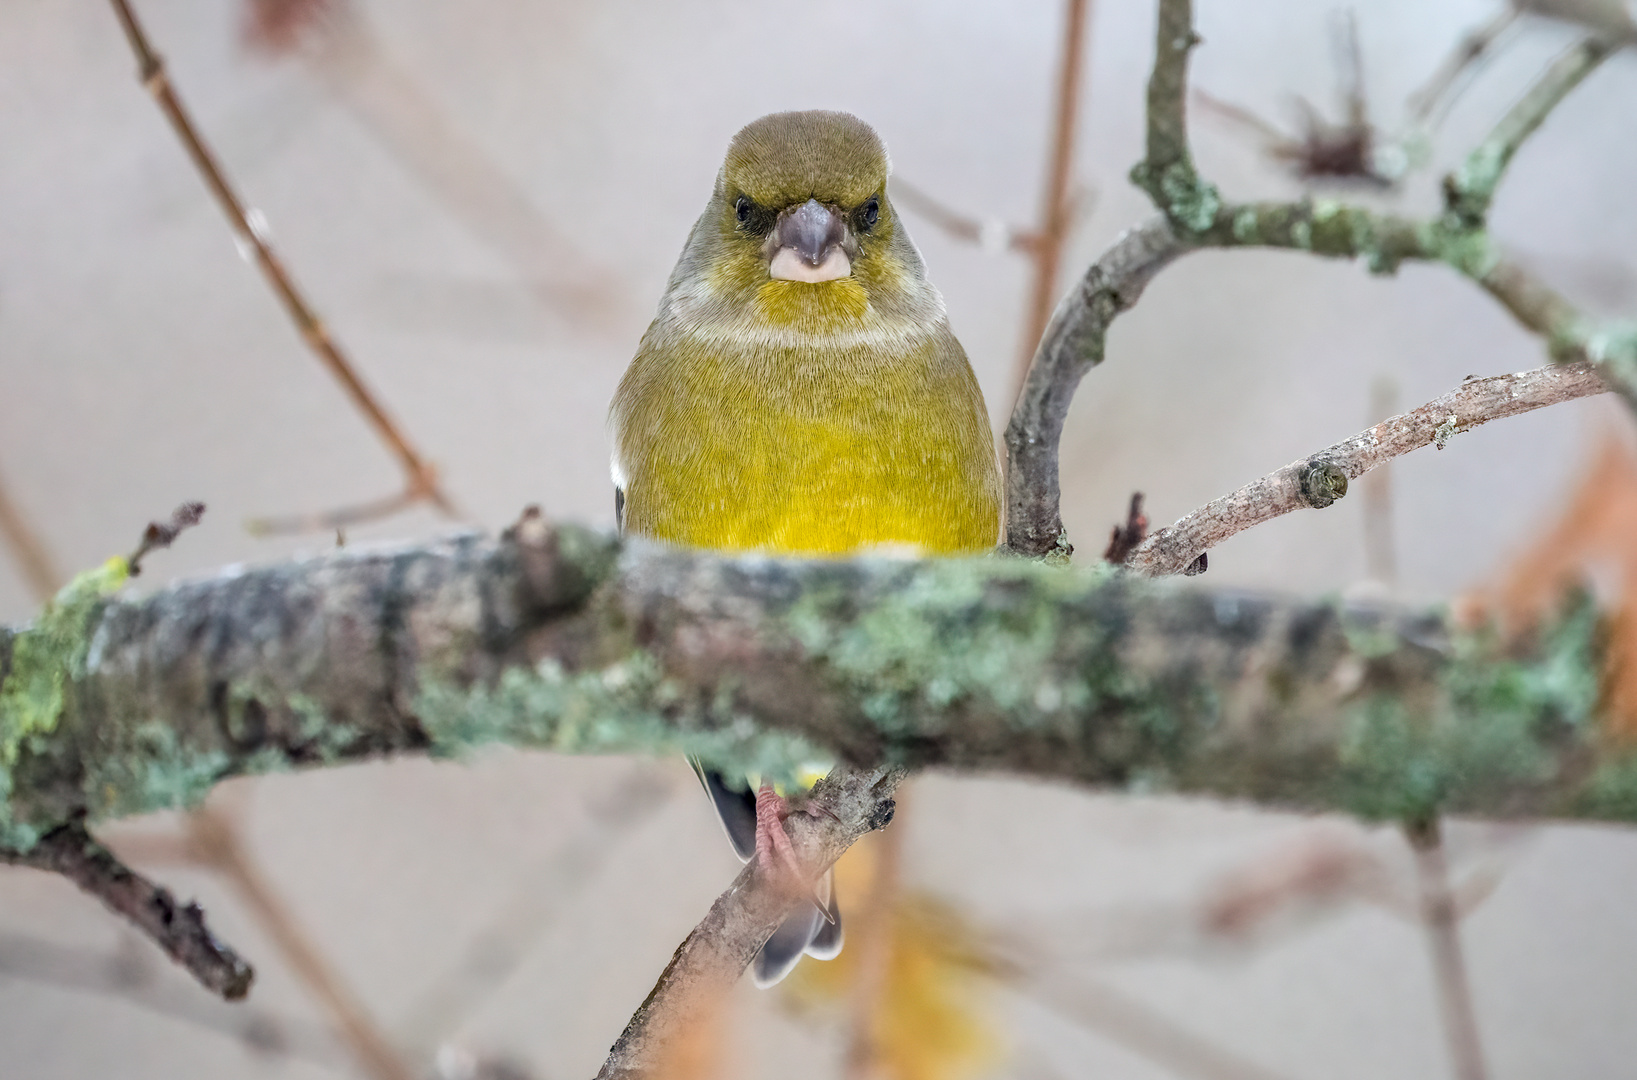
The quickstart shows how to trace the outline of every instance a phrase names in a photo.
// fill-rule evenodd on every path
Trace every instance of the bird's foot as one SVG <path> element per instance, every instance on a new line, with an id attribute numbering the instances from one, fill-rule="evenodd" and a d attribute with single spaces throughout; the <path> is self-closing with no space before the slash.
<path id="1" fill-rule="evenodd" d="M 772 873 L 782 874 L 801 891 L 805 891 L 807 875 L 795 851 L 784 825 L 784 820 L 791 812 L 788 801 L 776 793 L 771 785 L 763 784 L 756 795 L 756 854 L 759 866 Z"/>

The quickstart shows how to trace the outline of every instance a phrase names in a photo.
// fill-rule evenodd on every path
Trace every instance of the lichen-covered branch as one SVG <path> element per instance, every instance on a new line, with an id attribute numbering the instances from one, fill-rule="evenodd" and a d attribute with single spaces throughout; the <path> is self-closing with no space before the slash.
<path id="1" fill-rule="evenodd" d="M 1115 317 L 1136 304 L 1148 282 L 1167 265 L 1195 246 L 1179 238 L 1166 218 L 1156 217 L 1128 230 L 1088 269 L 1074 289 L 1058 304 L 1027 373 L 1004 436 L 1009 461 L 1006 476 L 1006 524 L 1008 549 L 1027 556 L 1067 556 L 1072 553 L 1061 519 L 1060 450 L 1062 432 L 1075 391 L 1085 374 L 1104 359 L 1107 332 Z"/>
<path id="2" fill-rule="evenodd" d="M 1467 225 L 1481 225 L 1486 219 L 1491 202 L 1508 166 L 1523 143 L 1533 134 L 1561 101 L 1619 47 L 1613 41 L 1597 37 L 1587 38 L 1559 57 L 1529 91 L 1510 109 L 1492 133 L 1445 182 L 1446 209 Z"/>
<path id="3" fill-rule="evenodd" d="M 1268 247 L 1363 261 L 1372 273 L 1392 274 L 1406 261 L 1442 262 L 1484 289 L 1526 328 L 1542 337 L 1556 363 L 1590 362 L 1633 409 L 1637 409 L 1637 324 L 1599 324 L 1585 317 L 1566 298 L 1507 258 L 1485 227 L 1486 211 L 1512 157 L 1558 103 L 1609 55 L 1610 45 L 1597 39 L 1583 42 L 1558 61 L 1446 183 L 1446 211 L 1422 221 L 1332 200 L 1229 204 L 1197 173 L 1188 150 L 1185 119 L 1187 54 L 1195 44 L 1189 0 L 1160 0 L 1155 63 L 1148 91 L 1148 153 L 1132 172 L 1133 181 L 1148 192 L 1162 216 L 1127 231 L 1089 269 L 1056 310 L 1036 352 L 1007 428 L 1007 547 L 1032 557 L 1064 557 L 1073 552 L 1060 515 L 1059 445 L 1073 393 L 1088 370 L 1103 360 L 1107 333 L 1115 317 L 1135 304 L 1147 282 L 1178 257 L 1201 248 Z"/>
<path id="4" fill-rule="evenodd" d="M 1597 671 L 1588 614 L 1553 640 L 1556 681 L 1425 614 L 1273 600 L 994 557 L 919 561 L 735 559 L 541 526 L 494 541 L 471 535 L 423 546 L 351 551 L 180 584 L 142 599 L 100 597 L 27 664 L 36 680 L 51 654 L 65 657 L 57 709 L 20 736 L 7 713 L 6 824 L 12 838 L 38 837 L 83 812 L 93 820 L 191 804 L 222 777 L 411 752 L 458 754 L 492 741 L 569 752 L 697 753 L 721 765 L 786 776 L 821 749 L 851 764 L 998 770 L 1086 783 L 1246 798 L 1287 807 L 1401 816 L 1388 805 L 1414 799 L 1481 815 L 1629 816 L 1618 751 L 1602 745 L 1591 718 Z M 0 702 L 9 710 L 18 657 L 38 645 L 28 630 L 0 633 Z"/>
<path id="5" fill-rule="evenodd" d="M 754 860 L 716 901 L 703 921 L 681 943 L 655 986 L 613 1046 L 597 1080 L 629 1080 L 659 1073 L 670 1043 L 716 1009 L 772 933 L 795 906 L 811 900 L 790 890 Z M 786 824 L 799 859 L 816 876 L 838 859 L 863 834 L 887 826 L 894 812 L 893 794 L 903 774 L 899 769 L 880 768 L 861 772 L 838 770 L 815 786 L 803 812 L 791 815 Z"/>
<path id="6" fill-rule="evenodd" d="M 1149 576 L 1182 573 L 1199 555 L 1239 532 L 1295 510 L 1325 508 L 1346 494 L 1349 482 L 1394 458 L 1430 444 L 1442 448 L 1452 436 L 1493 420 L 1606 391 L 1608 387 L 1590 364 L 1583 362 L 1487 378 L 1471 378 L 1438 399 L 1409 412 L 1389 418 L 1341 442 L 1288 465 L 1186 515 L 1171 526 L 1151 534 L 1122 561 L 1129 567 Z"/>

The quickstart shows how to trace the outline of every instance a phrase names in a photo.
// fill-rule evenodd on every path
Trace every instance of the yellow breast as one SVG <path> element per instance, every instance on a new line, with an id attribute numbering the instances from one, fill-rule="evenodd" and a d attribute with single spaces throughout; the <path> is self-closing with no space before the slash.
<path id="1" fill-rule="evenodd" d="M 879 545 L 905 545 L 941 553 L 985 550 L 996 543 L 999 517 L 999 480 L 987 417 L 974 375 L 946 323 L 908 341 L 864 334 L 813 335 L 772 333 L 742 345 L 715 335 L 665 332 L 655 324 L 622 383 L 613 409 L 617 482 L 623 479 L 625 528 L 632 532 L 693 546 L 727 549 L 838 554 Z M 788 297 L 779 297 L 788 322 L 813 325 Z"/>

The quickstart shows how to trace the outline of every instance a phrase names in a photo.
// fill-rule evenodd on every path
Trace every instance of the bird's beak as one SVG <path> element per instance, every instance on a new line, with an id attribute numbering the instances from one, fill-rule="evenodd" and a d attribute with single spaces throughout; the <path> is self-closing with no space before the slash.
<path id="1" fill-rule="evenodd" d="M 774 249 L 769 264 L 769 274 L 771 278 L 815 283 L 828 281 L 847 276 L 851 273 L 850 259 L 843 247 L 846 236 L 846 226 L 843 217 L 812 198 L 799 206 L 787 209 L 780 214 L 771 237 Z"/>

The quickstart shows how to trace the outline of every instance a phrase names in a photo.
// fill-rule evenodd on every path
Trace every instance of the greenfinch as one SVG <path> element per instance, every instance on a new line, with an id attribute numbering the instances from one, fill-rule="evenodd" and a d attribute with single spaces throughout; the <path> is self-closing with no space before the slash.
<path id="1" fill-rule="evenodd" d="M 981 390 L 917 250 L 886 193 L 890 164 L 883 142 L 868 125 L 847 113 L 812 111 L 771 114 L 747 125 L 732 140 L 708 203 L 695 225 L 610 410 L 616 516 L 623 531 L 685 545 L 743 552 L 838 555 L 884 548 L 919 553 L 978 553 L 996 545 L 1001 481 Z M 781 795 L 764 783 L 755 791 L 694 763 L 740 857 L 796 865 L 782 821 L 791 812 Z M 831 877 L 827 872 L 807 904 L 775 932 L 756 959 L 752 974 L 760 986 L 779 981 L 805 953 L 826 958 L 838 953 L 843 935 Z"/>

